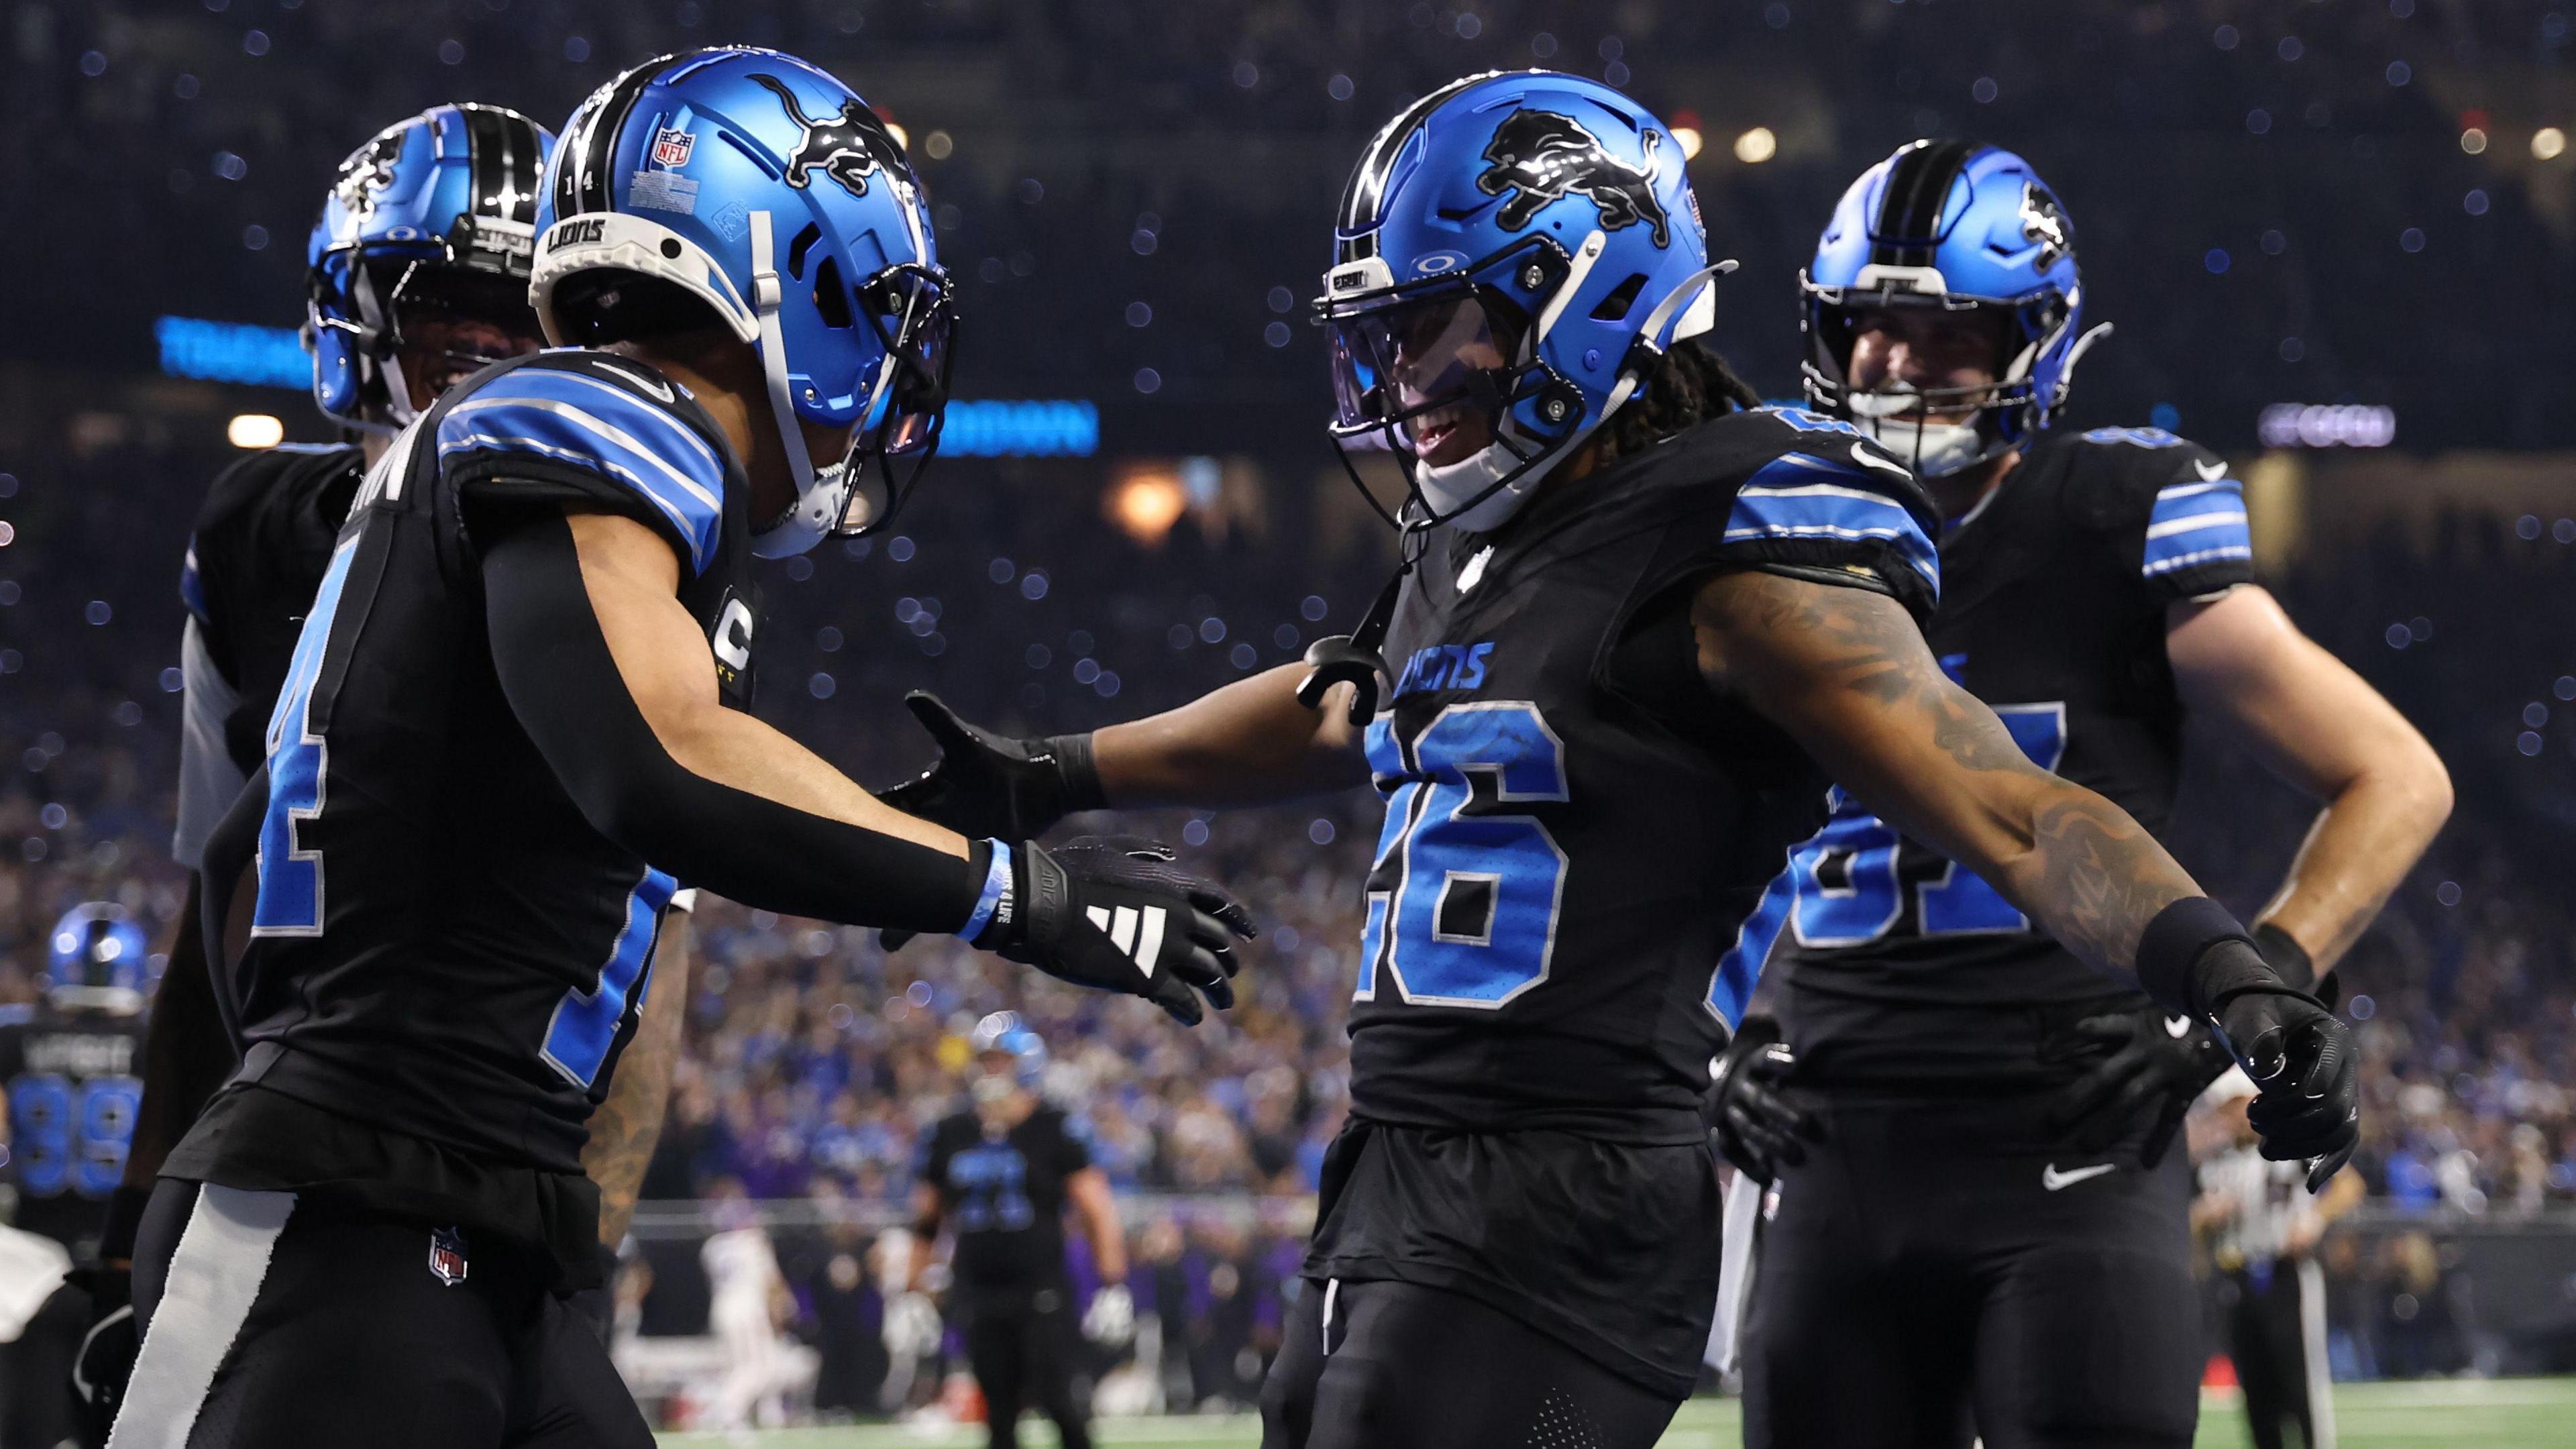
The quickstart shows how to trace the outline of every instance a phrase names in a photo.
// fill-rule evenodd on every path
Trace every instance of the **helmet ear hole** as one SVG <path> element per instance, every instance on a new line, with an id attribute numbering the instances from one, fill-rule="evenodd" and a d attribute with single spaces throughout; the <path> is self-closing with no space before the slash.
<path id="1" fill-rule="evenodd" d="M 818 314 L 828 328 L 847 330 L 856 324 L 848 289 L 842 280 L 836 258 L 826 256 L 815 272 L 813 297 Z"/>
<path id="2" fill-rule="evenodd" d="M 1632 274 L 1602 299 L 1589 314 L 1594 321 L 1612 322 L 1622 320 L 1633 307 L 1647 280 L 1643 272 Z"/>

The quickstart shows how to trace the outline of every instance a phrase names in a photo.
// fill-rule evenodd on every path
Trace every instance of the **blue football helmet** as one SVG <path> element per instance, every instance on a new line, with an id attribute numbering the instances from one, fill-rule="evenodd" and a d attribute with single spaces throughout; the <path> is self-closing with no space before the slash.
<path id="1" fill-rule="evenodd" d="M 1315 306 L 1329 328 L 1337 445 L 1379 439 L 1407 463 L 1412 492 L 1404 521 L 1417 527 L 1450 520 L 1478 532 L 1500 525 L 1560 461 L 1635 394 L 1666 347 L 1713 324 L 1713 277 L 1734 264 L 1712 265 L 1681 148 L 1653 114 L 1609 86 L 1568 74 L 1534 71 L 1472 75 L 1439 89 L 1396 116 L 1370 143 L 1340 198 L 1333 263 Z"/>
<path id="2" fill-rule="evenodd" d="M 308 242 L 308 314 L 303 338 L 314 359 L 314 395 L 321 412 L 342 424 L 372 431 L 393 432 L 413 419 L 411 394 L 398 362 L 405 320 L 439 312 L 486 323 L 511 336 L 518 351 L 534 350 L 540 336 L 527 293 L 542 170 L 553 137 L 529 118 L 504 108 L 445 104 L 390 126 L 345 159 Z M 450 354 L 450 373 L 469 372 L 499 358 L 478 354 Z"/>
<path id="3" fill-rule="evenodd" d="M 772 558 L 805 552 L 828 536 L 867 533 L 888 523 L 935 450 L 947 393 L 953 314 L 949 279 L 937 263 L 930 212 L 904 150 L 866 101 L 826 71 L 772 50 L 723 46 L 650 60 L 601 87 L 575 113 L 546 176 L 532 292 L 550 340 L 588 346 L 631 334 L 635 317 L 666 326 L 693 322 L 653 313 L 674 296 L 700 306 L 758 352 L 798 500 L 782 518 L 755 522 L 754 552 Z M 798 417 L 829 426 L 862 425 L 844 457 L 818 469 L 809 459 Z M 902 480 L 889 476 L 896 457 L 912 460 Z"/>
<path id="4" fill-rule="evenodd" d="M 129 1013 L 140 1009 L 154 973 L 146 934 L 122 906 L 109 902 L 89 902 L 71 909 L 55 926 L 48 940 L 47 977 L 49 996 L 59 1007 L 97 1009 Z"/>
<path id="5" fill-rule="evenodd" d="M 1017 1012 L 996 1011 L 981 1018 L 971 1033 L 970 1044 L 977 1055 L 1006 1054 L 1013 1058 L 1013 1074 L 1018 1085 L 1033 1090 L 1039 1088 L 1048 1057 L 1047 1049 L 1042 1036 L 1024 1024 Z"/>
<path id="6" fill-rule="evenodd" d="M 1998 148 L 1969 142 L 1917 140 L 1867 170 L 1843 195 L 1802 278 L 1805 393 L 1818 409 L 1862 425 L 1928 478 L 1955 473 L 2027 444 L 2063 403 L 2078 359 L 2109 327 L 2080 330 L 2082 300 L 2071 221 L 2057 197 L 2023 158 Z M 1871 313 L 1900 308 L 1933 309 L 1994 334 L 1994 382 L 1991 386 L 1855 389 L 1847 372 L 1853 348 Z M 1973 413 L 1971 422 L 1941 421 Z"/>

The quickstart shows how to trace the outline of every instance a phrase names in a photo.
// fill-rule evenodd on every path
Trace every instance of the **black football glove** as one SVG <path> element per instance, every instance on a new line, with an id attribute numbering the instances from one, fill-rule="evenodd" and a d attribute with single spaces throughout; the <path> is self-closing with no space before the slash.
<path id="1" fill-rule="evenodd" d="M 1712 1082 L 1701 1109 L 1716 1150 L 1755 1182 L 1769 1186 L 1781 1165 L 1800 1165 L 1806 1160 L 1805 1142 L 1822 1139 L 1821 1127 L 1812 1116 L 1786 1099 L 1778 1089 L 1796 1062 L 1775 1019 L 1759 1015 L 1747 1017 L 1712 1066 Z"/>
<path id="2" fill-rule="evenodd" d="M 2193 1000 L 2257 1088 L 2258 1096 L 2248 1108 L 2248 1122 L 2261 1137 L 2260 1155 L 2273 1160 L 2314 1159 L 2306 1184 L 2315 1193 L 2349 1160 L 2358 1143 L 2357 1053 L 2349 1028 L 2317 997 L 2291 988 L 2243 939 L 2225 939 L 2204 950 L 2193 972 Z"/>
<path id="3" fill-rule="evenodd" d="M 1203 1019 L 1199 995 L 1221 1010 L 1233 1005 L 1232 977 L 1240 966 L 1232 946 L 1258 934 L 1248 911 L 1221 887 L 1176 867 L 1174 851 L 1138 837 L 1080 837 L 1050 852 L 1025 841 L 1013 853 L 1014 886 L 1007 919 L 998 914 L 975 945 L 1078 985 L 1148 997 L 1184 1025 Z"/>
<path id="4" fill-rule="evenodd" d="M 2185 1017 L 2170 1017 L 2152 1006 L 2130 1011 L 2105 1013 L 2078 1020 L 2067 1033 L 2078 1055 L 2099 1059 L 2060 1094 L 2050 1113 L 2049 1127 L 2086 1153 L 2105 1151 L 2141 1114 L 2152 1107 L 2156 1116 L 2138 1151 L 2141 1167 L 2153 1168 L 2161 1161 L 2201 1091 L 2231 1066 L 2231 1059 L 2210 1029 Z"/>
<path id="5" fill-rule="evenodd" d="M 1036 837 L 1069 813 L 1106 807 L 1086 733 L 1024 740 L 1001 737 L 965 722 L 933 694 L 914 690 L 904 702 L 940 748 L 941 759 L 919 777 L 879 793 L 878 798 L 897 809 L 972 837 L 1018 840 Z"/>

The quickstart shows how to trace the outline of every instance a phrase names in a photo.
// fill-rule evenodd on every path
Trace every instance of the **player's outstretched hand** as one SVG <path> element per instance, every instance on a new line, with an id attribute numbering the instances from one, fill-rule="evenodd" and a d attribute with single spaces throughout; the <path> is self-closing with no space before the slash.
<path id="1" fill-rule="evenodd" d="M 2315 1193 L 2349 1160 L 2358 1142 L 2357 1052 L 2349 1028 L 2314 997 L 2277 987 L 2240 991 L 2225 998 L 2213 1012 L 2215 1023 L 2259 1093 L 2248 1109 L 2248 1121 L 2261 1138 L 2260 1155 L 2273 1160 L 2315 1159 L 2306 1184 Z"/>
<path id="2" fill-rule="evenodd" d="M 1015 896 L 1011 920 L 997 921 L 975 944 L 1078 985 L 1145 996 L 1186 1025 L 1203 1018 L 1200 995 L 1221 1010 L 1233 1005 L 1232 978 L 1239 966 L 1232 946 L 1258 934 L 1249 912 L 1222 887 L 1179 868 L 1169 847 L 1137 837 L 1080 837 L 1050 852 L 1026 841 L 1014 850 Z"/>
<path id="3" fill-rule="evenodd" d="M 2132 1011 L 2107 1013 L 2079 1020 L 2069 1032 L 2078 1051 L 2100 1058 L 2060 1095 L 2050 1114 L 2049 1127 L 2089 1153 L 2107 1149 L 2150 1107 L 2157 1114 L 2138 1151 L 2141 1167 L 2154 1168 L 2169 1148 L 2197 1096 L 2232 1064 L 2211 1030 L 2184 1017 L 2168 1017 L 2153 1006 Z"/>
<path id="4" fill-rule="evenodd" d="M 1781 1166 L 1804 1163 L 1806 1142 L 1822 1139 L 1820 1123 L 1781 1094 L 1781 1083 L 1796 1063 L 1775 1019 L 1757 1014 L 1746 1018 L 1712 1066 L 1712 1084 L 1703 1103 L 1703 1116 L 1718 1152 L 1753 1180 L 1768 1186 Z"/>
<path id="5" fill-rule="evenodd" d="M 1076 735 L 1023 740 L 1002 737 L 964 721 L 932 693 L 915 690 L 906 696 L 906 705 L 940 748 L 940 760 L 917 778 L 878 793 L 878 798 L 895 808 L 974 838 L 1024 839 L 1040 835 L 1069 812 L 1103 807 L 1100 785 L 1090 763 L 1088 736 Z"/>

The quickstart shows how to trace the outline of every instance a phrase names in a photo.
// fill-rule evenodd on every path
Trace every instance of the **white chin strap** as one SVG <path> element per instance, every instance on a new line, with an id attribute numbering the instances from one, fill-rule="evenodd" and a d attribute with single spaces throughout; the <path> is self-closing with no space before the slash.
<path id="1" fill-rule="evenodd" d="M 752 533 L 751 550 L 758 557 L 773 559 L 803 554 L 814 548 L 846 520 L 860 526 L 883 511 L 882 487 L 862 495 L 860 509 L 851 509 L 852 482 L 848 457 L 818 471 L 811 462 L 789 389 L 783 332 L 778 318 L 784 289 L 776 269 L 771 213 L 762 210 L 749 213 L 753 267 L 751 300 L 757 323 L 759 352 L 771 404 L 797 501 L 787 516 Z"/>
<path id="2" fill-rule="evenodd" d="M 1417 464 L 1413 483 L 1436 516 L 1468 532 L 1487 532 L 1500 526 L 1528 500 L 1555 465 L 1585 441 L 1632 397 L 1644 380 L 1636 369 L 1623 371 L 1595 417 L 1535 459 L 1527 461 L 1499 440 L 1466 458 L 1446 465 Z M 1734 260 L 1725 260 L 1694 272 L 1658 302 L 1638 332 L 1652 344 L 1676 312 L 1688 304 L 1691 310 L 1675 333 L 1675 341 L 1707 330 L 1713 320 L 1713 279 L 1737 269 Z M 1579 265 L 1561 286 L 1526 349 L 1533 356 L 1587 268 Z M 1584 257 L 1597 256 L 1601 237 L 1596 231 L 1586 242 Z"/>

